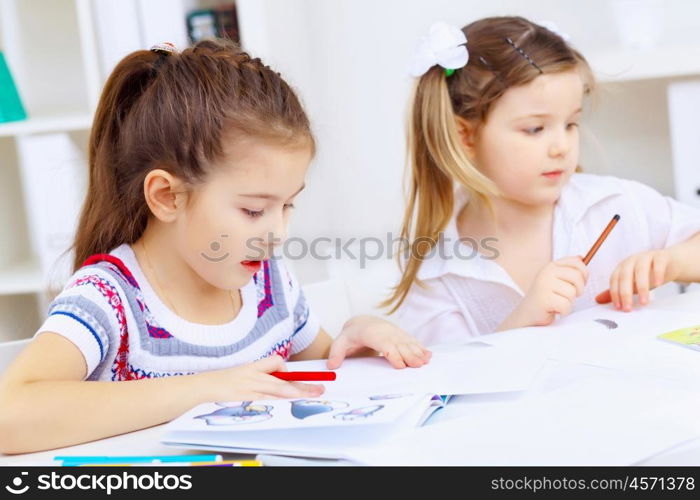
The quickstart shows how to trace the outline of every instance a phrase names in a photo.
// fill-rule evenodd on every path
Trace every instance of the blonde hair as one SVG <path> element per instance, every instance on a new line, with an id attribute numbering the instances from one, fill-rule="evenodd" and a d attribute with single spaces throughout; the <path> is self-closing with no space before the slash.
<path id="1" fill-rule="evenodd" d="M 416 276 L 424 258 L 434 247 L 453 214 L 455 183 L 466 188 L 471 196 L 480 199 L 489 207 L 489 197 L 498 195 L 498 190 L 494 183 L 477 169 L 464 152 L 456 122 L 457 116 L 477 126 L 484 123 L 492 106 L 508 88 L 527 84 L 541 74 L 555 73 L 576 69 L 581 69 L 587 94 L 594 88 L 593 74 L 585 58 L 558 35 L 545 28 L 520 17 L 493 17 L 481 19 L 462 28 L 468 40 L 469 63 L 447 78 L 443 68 L 436 65 L 422 75 L 416 84 L 411 102 L 408 130 L 408 158 L 409 166 L 407 202 L 401 232 L 401 239 L 410 245 L 404 260 L 398 252 L 402 277 L 389 298 L 380 304 L 394 312 L 403 303 L 413 283 L 424 286 Z M 428 241 L 428 246 L 420 248 L 415 243 Z"/>

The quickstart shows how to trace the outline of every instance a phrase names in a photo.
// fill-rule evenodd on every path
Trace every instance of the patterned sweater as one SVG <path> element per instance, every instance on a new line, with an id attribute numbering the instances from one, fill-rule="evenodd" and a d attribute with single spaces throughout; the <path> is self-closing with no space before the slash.
<path id="1" fill-rule="evenodd" d="M 123 244 L 109 253 L 92 256 L 72 276 L 63 290 L 50 305 L 47 318 L 35 336 L 45 332 L 54 332 L 72 341 L 83 354 L 87 367 L 86 380 L 118 381 L 188 374 L 234 366 L 259 359 L 274 353 L 286 358 L 303 350 L 313 342 L 320 328 L 317 318 L 311 313 L 298 283 L 280 260 L 265 261 L 262 267 L 241 290 L 242 306 L 236 318 L 226 324 L 207 325 L 188 322 L 178 316 L 164 305 L 146 279 L 130 246 Z"/>

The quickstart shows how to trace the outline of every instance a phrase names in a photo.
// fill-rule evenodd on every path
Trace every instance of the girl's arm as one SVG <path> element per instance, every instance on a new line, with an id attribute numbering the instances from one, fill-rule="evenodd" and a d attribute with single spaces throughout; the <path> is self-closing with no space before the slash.
<path id="1" fill-rule="evenodd" d="M 671 258 L 672 266 L 675 276 L 671 277 L 672 281 L 691 282 L 700 282 L 700 233 L 696 233 L 694 236 L 683 242 L 668 248 Z"/>
<path id="2" fill-rule="evenodd" d="M 40 335 L 19 355 L 0 380 L 0 452 L 10 454 L 57 448 L 95 440 L 164 423 L 181 415 L 198 404 L 220 400 L 268 399 L 272 397 L 317 397 L 324 391 L 321 385 L 289 383 L 272 376 L 268 372 L 284 369 L 284 363 L 278 355 L 248 365 L 190 375 L 119 382 L 84 381 L 86 365 L 82 354 L 72 342 L 57 334 L 46 332 Z"/>
<path id="3" fill-rule="evenodd" d="M 290 356 L 289 361 L 296 361 L 313 360 L 322 359 L 327 359 L 329 354 L 331 343 L 332 345 L 333 340 L 327 332 L 322 327 L 313 342 L 304 350 L 294 355 Z"/>

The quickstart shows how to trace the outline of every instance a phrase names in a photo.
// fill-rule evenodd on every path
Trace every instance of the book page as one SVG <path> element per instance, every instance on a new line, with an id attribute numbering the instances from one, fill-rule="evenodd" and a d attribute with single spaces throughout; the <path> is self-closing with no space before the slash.
<path id="1" fill-rule="evenodd" d="M 413 393 L 391 394 L 377 394 L 363 396 L 328 398 L 324 396 L 317 398 L 284 400 L 282 399 L 270 400 L 220 402 L 208 403 L 197 406 L 167 425 L 166 431 L 237 432 L 245 432 L 278 429 L 329 427 L 351 427 L 372 424 L 393 424 L 415 408 L 422 413 L 432 404 L 431 395 Z"/>

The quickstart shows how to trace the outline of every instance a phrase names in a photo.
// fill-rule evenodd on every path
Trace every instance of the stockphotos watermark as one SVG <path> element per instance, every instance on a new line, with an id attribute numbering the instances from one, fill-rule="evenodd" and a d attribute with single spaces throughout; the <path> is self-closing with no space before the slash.
<path id="1" fill-rule="evenodd" d="M 7 492 L 18 496 L 35 490 L 44 491 L 65 491 L 78 490 L 100 492 L 105 492 L 109 495 L 116 491 L 149 491 L 158 490 L 162 491 L 185 490 L 192 490 L 192 476 L 188 474 L 165 474 L 157 471 L 148 473 L 134 474 L 126 472 L 107 474 L 92 474 L 88 473 L 75 475 L 68 473 L 51 472 L 50 474 L 41 474 L 36 477 L 36 485 L 30 485 L 29 472 L 21 472 L 4 488 Z"/>
<path id="2" fill-rule="evenodd" d="M 310 240 L 294 237 L 282 240 L 269 233 L 266 238 L 259 237 L 247 239 L 245 260 L 262 260 L 268 258 L 283 258 L 287 260 L 300 260 L 310 258 L 321 261 L 347 259 L 358 261 L 363 270 L 368 262 L 386 259 L 394 259 L 398 254 L 406 259 L 410 257 L 428 259 L 436 254 L 442 259 L 470 260 L 477 258 L 494 261 L 499 255 L 498 249 L 492 245 L 499 240 L 493 237 L 478 239 L 466 237 L 453 239 L 441 233 L 437 240 L 426 237 L 420 237 L 410 241 L 406 238 L 387 233 L 385 238 L 367 237 L 344 239 L 340 238 L 318 237 Z M 211 262 L 221 262 L 227 259 L 230 254 L 223 251 L 225 240 L 229 238 L 229 234 L 223 234 L 211 242 L 207 252 L 201 252 L 202 257 Z M 271 256 L 269 249 L 273 249 Z"/>

